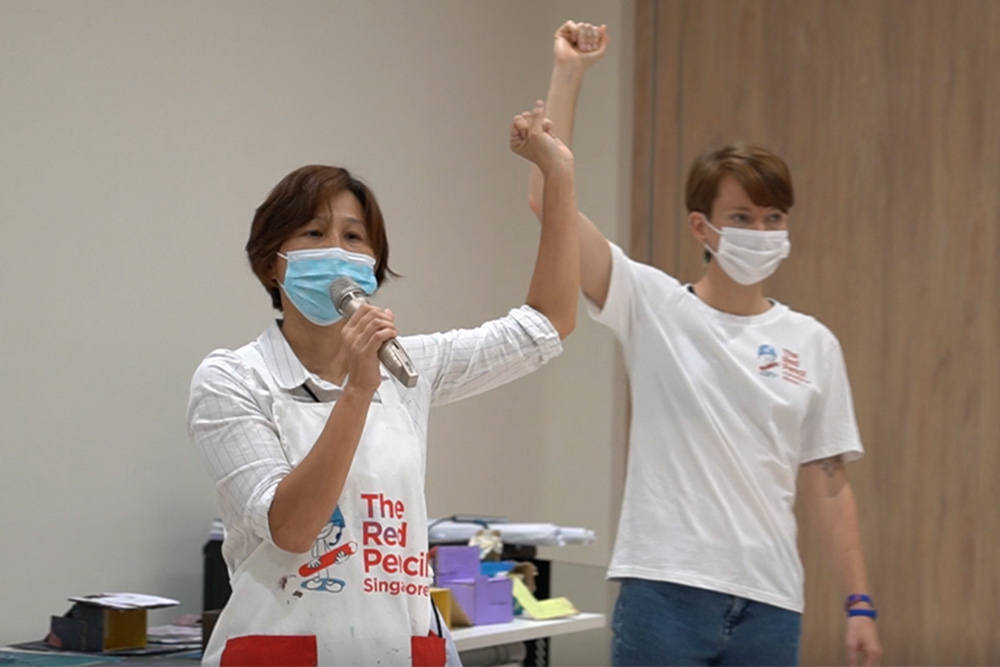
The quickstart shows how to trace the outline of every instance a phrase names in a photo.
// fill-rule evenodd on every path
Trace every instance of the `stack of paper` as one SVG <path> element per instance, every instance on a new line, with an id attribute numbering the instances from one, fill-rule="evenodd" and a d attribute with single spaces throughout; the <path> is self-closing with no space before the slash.
<path id="1" fill-rule="evenodd" d="M 565 546 L 571 544 L 590 544 L 596 542 L 596 536 L 593 530 L 577 527 L 564 527 L 549 523 L 503 523 L 487 523 L 489 529 L 499 531 L 502 541 L 507 544 L 543 546 Z M 440 521 L 430 520 L 429 538 L 431 543 L 466 542 L 484 527 L 480 524 L 444 520 Z"/>

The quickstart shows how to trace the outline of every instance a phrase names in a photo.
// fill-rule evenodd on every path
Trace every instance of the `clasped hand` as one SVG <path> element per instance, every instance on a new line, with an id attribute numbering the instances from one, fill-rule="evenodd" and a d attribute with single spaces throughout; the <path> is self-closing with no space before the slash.
<path id="1" fill-rule="evenodd" d="M 545 115 L 545 107 L 543 101 L 537 101 L 533 110 L 515 116 L 511 128 L 510 147 L 513 152 L 537 165 L 544 175 L 553 169 L 572 165 L 573 155 L 569 148 L 552 133 L 552 123 Z"/>

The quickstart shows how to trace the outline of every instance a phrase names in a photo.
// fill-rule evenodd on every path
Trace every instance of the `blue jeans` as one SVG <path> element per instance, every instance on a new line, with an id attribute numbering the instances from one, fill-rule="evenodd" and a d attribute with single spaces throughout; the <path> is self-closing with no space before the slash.
<path id="1" fill-rule="evenodd" d="M 613 616 L 612 664 L 616 666 L 635 665 L 671 666 L 676 665 L 798 665 L 802 614 L 770 605 L 708 590 L 665 582 L 636 579 L 623 579 Z"/>

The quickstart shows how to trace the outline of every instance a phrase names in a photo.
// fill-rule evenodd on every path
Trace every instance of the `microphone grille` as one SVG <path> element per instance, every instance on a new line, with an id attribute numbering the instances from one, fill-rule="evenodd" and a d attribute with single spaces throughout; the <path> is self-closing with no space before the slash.
<path id="1" fill-rule="evenodd" d="M 361 294 L 362 296 L 365 294 L 361 287 L 354 281 L 350 278 L 345 276 L 340 276 L 333 281 L 330 288 L 330 294 L 333 302 L 338 311 L 341 309 L 341 304 L 348 296 Z"/>

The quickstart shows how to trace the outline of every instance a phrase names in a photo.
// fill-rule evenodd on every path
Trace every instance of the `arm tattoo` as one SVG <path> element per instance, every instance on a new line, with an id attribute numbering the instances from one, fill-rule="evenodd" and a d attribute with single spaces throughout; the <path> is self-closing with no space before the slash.
<path id="1" fill-rule="evenodd" d="M 840 455 L 835 456 L 819 460 L 815 462 L 828 477 L 832 478 L 843 466 L 843 457 Z"/>

